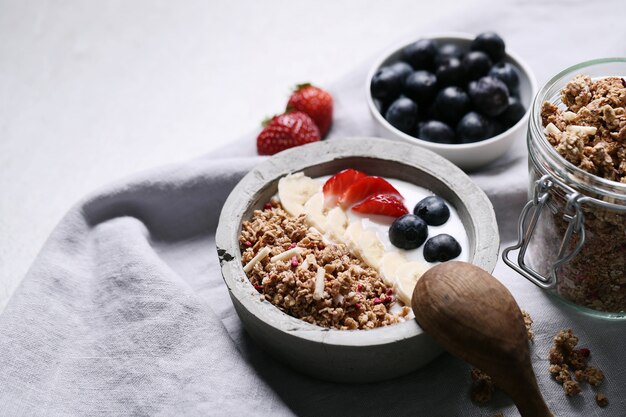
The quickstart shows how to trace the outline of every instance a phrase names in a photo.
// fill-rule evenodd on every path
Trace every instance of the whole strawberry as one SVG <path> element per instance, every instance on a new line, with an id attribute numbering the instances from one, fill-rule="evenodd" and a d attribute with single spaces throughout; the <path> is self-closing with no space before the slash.
<path id="1" fill-rule="evenodd" d="M 309 115 L 318 127 L 320 131 L 321 136 L 325 137 L 332 123 L 333 105 L 333 98 L 329 93 L 322 89 L 308 83 L 298 85 L 292 94 L 287 105 L 287 112 L 296 110 L 301 111 Z"/>
<path id="2" fill-rule="evenodd" d="M 272 155 L 286 149 L 320 140 L 320 133 L 318 128 L 312 119 L 305 113 L 298 111 L 293 111 L 275 116 L 268 122 L 257 138 L 257 150 L 259 155 Z"/>

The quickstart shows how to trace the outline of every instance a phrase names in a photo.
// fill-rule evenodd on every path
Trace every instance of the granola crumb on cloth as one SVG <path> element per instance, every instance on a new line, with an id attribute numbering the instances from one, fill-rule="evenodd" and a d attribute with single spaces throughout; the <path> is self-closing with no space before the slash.
<path id="1" fill-rule="evenodd" d="M 606 407 L 608 404 L 608 399 L 605 395 L 601 393 L 597 393 L 595 397 L 596 403 L 601 407 Z"/>
<path id="2" fill-rule="evenodd" d="M 579 382 L 587 381 L 590 385 L 597 386 L 604 380 L 604 375 L 602 371 L 587 364 L 590 353 L 589 349 L 585 348 L 576 349 L 578 342 L 578 337 L 574 335 L 571 329 L 560 330 L 554 338 L 554 342 L 549 352 L 549 360 L 550 362 L 549 371 L 558 383 L 562 383 L 566 396 L 573 396 L 577 395 L 582 391 Z"/>
<path id="3" fill-rule="evenodd" d="M 343 244 L 326 243 L 320 233 L 308 227 L 304 215 L 294 218 L 285 212 L 278 201 L 274 200 L 262 210 L 256 210 L 250 220 L 243 222 L 240 237 L 240 246 L 242 253 L 242 264 L 251 268 L 247 274 L 251 282 L 264 298 L 289 315 L 319 326 L 343 330 L 370 329 L 404 321 L 410 311 L 409 307 L 403 305 L 395 315 L 388 310 L 394 302 L 393 290 L 384 283 L 376 271 L 351 254 Z M 252 260 L 263 251 L 268 252 L 259 261 Z"/>

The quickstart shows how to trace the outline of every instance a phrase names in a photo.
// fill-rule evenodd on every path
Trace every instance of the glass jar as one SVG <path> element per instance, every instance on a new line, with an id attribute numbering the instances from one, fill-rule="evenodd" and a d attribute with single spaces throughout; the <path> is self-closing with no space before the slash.
<path id="1" fill-rule="evenodd" d="M 529 199 L 520 216 L 518 227 L 519 238 L 517 244 L 505 249 L 502 256 L 506 264 L 537 285 L 584 312 L 607 318 L 626 319 L 626 183 L 612 181 L 590 173 L 569 162 L 556 151 L 546 137 L 540 114 L 542 105 L 546 101 L 566 109 L 560 98 L 560 91 L 576 74 L 585 74 L 595 80 L 609 76 L 626 76 L 626 58 L 610 58 L 588 61 L 568 68 L 551 79 L 539 92 L 533 101 L 527 139 L 529 158 Z M 516 259 L 512 259 L 514 251 L 518 251 Z"/>

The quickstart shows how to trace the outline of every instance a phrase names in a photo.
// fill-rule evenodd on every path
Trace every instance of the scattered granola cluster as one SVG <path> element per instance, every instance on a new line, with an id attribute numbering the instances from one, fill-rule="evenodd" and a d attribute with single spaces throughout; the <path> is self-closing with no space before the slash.
<path id="1" fill-rule="evenodd" d="M 470 394 L 473 401 L 480 404 L 484 404 L 490 401 L 495 390 L 496 386 L 489 375 L 477 368 L 472 368 L 471 370 L 472 386 Z M 534 339 L 534 333 L 531 329 L 533 321 L 529 313 L 525 310 L 521 310 L 526 328 L 528 340 L 531 341 Z"/>
<path id="2" fill-rule="evenodd" d="M 563 109 L 550 102 L 543 103 L 541 115 L 547 139 L 563 157 L 576 166 L 596 176 L 622 183 L 626 183 L 626 80 L 618 77 L 608 77 L 594 81 L 588 76 L 578 75 L 561 90 L 561 100 L 567 108 Z M 557 274 L 557 293 L 575 303 L 598 311 L 615 312 L 626 312 L 626 213 L 594 205 L 583 205 L 586 236 L 585 244 L 578 256 L 561 266 Z M 563 217 L 567 203 L 567 198 L 560 189 L 551 190 L 552 203 L 559 211 L 551 216 L 545 216 L 536 231 L 538 236 L 536 253 L 542 255 L 535 257 L 536 269 L 547 272 L 557 257 L 561 242 L 569 224 Z M 570 250 L 576 245 L 578 237 L 574 236 L 569 246 Z"/>
<path id="3" fill-rule="evenodd" d="M 557 382 L 561 383 L 567 396 L 577 396 L 581 391 L 580 383 L 585 381 L 595 387 L 599 386 L 605 378 L 602 370 L 587 365 L 590 352 L 588 348 L 575 349 L 578 343 L 578 337 L 574 335 L 571 329 L 559 331 L 554 338 L 554 342 L 549 352 L 550 372 Z M 477 403 L 484 404 L 490 401 L 494 392 L 497 387 L 490 376 L 477 368 L 471 368 L 471 376 L 473 383 L 471 391 L 471 399 Z M 528 312 L 522 310 L 529 340 L 533 340 L 534 335 L 531 329 L 533 321 Z M 598 392 L 595 396 L 595 400 L 598 406 L 603 407 L 608 406 L 608 398 L 602 393 Z"/>
<path id="4" fill-rule="evenodd" d="M 578 342 L 578 338 L 573 333 L 571 329 L 562 330 L 555 336 L 553 345 L 550 349 L 549 354 L 549 359 L 550 363 L 549 370 L 555 380 L 562 384 L 566 395 L 571 396 L 578 395 L 581 391 L 580 383 L 585 381 L 594 386 L 600 385 L 604 379 L 602 371 L 587 364 L 590 353 L 589 349 L 585 348 L 576 349 Z M 600 393 L 596 395 L 596 402 L 601 406 L 605 406 L 609 403 L 604 395 Z"/>
<path id="5" fill-rule="evenodd" d="M 393 290 L 386 286 L 375 270 L 366 265 L 350 253 L 344 245 L 326 243 L 320 233 L 310 228 L 305 221 L 305 214 L 295 218 L 285 212 L 275 199 L 262 210 L 256 210 L 250 221 L 243 221 L 240 242 L 244 269 L 253 285 L 266 299 L 289 315 L 323 327 L 341 329 L 370 329 L 404 321 L 411 309 L 406 306 L 400 307 L 393 296 Z M 396 313 L 391 312 L 392 305 L 398 309 Z"/>
<path id="6" fill-rule="evenodd" d="M 618 77 L 608 77 L 594 81 L 587 75 L 578 75 L 564 87 L 561 93 L 561 101 L 568 108 L 564 111 L 551 102 L 543 102 L 541 116 L 548 140 L 563 157 L 573 164 L 590 173 L 613 181 L 626 182 L 626 80 Z"/>
<path id="7" fill-rule="evenodd" d="M 484 404 L 490 401 L 494 392 L 496 387 L 489 375 L 479 369 L 475 367 L 471 369 L 472 386 L 470 394 L 473 401 L 480 404 Z"/>

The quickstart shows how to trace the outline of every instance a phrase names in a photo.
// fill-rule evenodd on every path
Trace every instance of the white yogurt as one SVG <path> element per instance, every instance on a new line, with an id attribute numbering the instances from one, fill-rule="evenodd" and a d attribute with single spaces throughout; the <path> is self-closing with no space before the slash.
<path id="1" fill-rule="evenodd" d="M 389 228 L 395 219 L 391 217 L 353 212 L 351 208 L 344 210 L 338 206 L 330 208 L 325 206 L 325 199 L 321 190 L 329 176 L 312 179 L 299 172 L 282 178 L 279 182 L 279 197 L 285 210 L 292 215 L 306 214 L 309 225 L 316 228 L 326 239 L 332 242 L 345 244 L 348 249 L 371 267 L 379 272 L 386 284 L 394 288 L 399 300 L 410 306 L 413 290 L 417 281 L 426 270 L 438 263 L 430 263 L 425 260 L 423 254 L 424 244 L 414 250 L 406 250 L 395 247 L 389 240 Z M 456 209 L 448 202 L 444 200 L 450 211 L 450 216 L 447 222 L 440 226 L 428 226 L 428 238 L 445 233 L 456 239 L 461 248 L 461 254 L 454 260 L 469 261 L 469 243 L 467 234 Z M 404 181 L 393 179 L 385 179 L 402 195 L 407 210 L 412 212 L 416 204 L 424 198 L 435 194 L 427 189 Z"/>
<path id="2" fill-rule="evenodd" d="M 378 237 L 383 244 L 386 251 L 398 251 L 405 255 L 410 261 L 420 261 L 432 266 L 439 262 L 429 263 L 424 259 L 423 252 L 424 245 L 412 250 L 406 250 L 398 248 L 391 243 L 389 239 L 389 227 L 395 219 L 387 216 L 373 215 L 364 215 L 348 209 L 347 214 L 350 222 L 356 221 L 360 221 L 364 228 L 375 231 Z M 469 261 L 469 243 L 467 233 L 456 210 L 449 202 L 444 199 L 450 210 L 450 217 L 447 222 L 440 226 L 428 226 L 428 238 L 441 234 L 448 234 L 457 240 L 461 247 L 461 254 L 454 260 L 465 261 Z M 404 204 L 411 213 L 417 203 L 424 198 L 435 194 L 427 189 L 401 180 L 384 178 L 397 189 L 404 198 Z"/>

